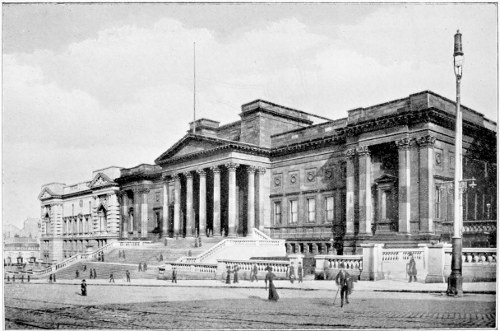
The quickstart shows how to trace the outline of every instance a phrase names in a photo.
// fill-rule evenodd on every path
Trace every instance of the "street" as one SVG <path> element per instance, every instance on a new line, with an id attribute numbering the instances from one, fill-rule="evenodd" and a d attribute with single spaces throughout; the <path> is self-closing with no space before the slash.
<path id="1" fill-rule="evenodd" d="M 333 306 L 335 290 L 317 289 L 278 289 L 280 299 L 277 303 L 267 301 L 267 292 L 262 288 L 186 287 L 181 284 L 162 287 L 106 285 L 89 285 L 87 297 L 79 296 L 79 285 L 59 284 L 15 284 L 5 285 L 5 329 L 56 328 L 75 329 L 219 329 L 267 328 L 271 329 L 396 328 L 495 328 L 495 294 L 467 294 L 462 298 L 451 298 L 438 293 L 404 293 L 398 292 L 354 291 L 350 299 L 350 304 L 340 308 L 339 297 Z"/>

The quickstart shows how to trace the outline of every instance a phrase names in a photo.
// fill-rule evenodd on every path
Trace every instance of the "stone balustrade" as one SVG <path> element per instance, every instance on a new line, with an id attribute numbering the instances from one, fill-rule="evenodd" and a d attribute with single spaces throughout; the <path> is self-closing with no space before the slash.
<path id="1" fill-rule="evenodd" d="M 363 255 L 316 255 L 315 258 L 316 263 L 315 272 L 316 279 L 326 279 L 324 278 L 331 279 L 336 276 L 336 275 L 341 268 L 341 262 L 344 266 L 344 267 L 349 273 L 357 278 L 361 273 L 363 269 Z"/>
<path id="2" fill-rule="evenodd" d="M 497 260 L 496 261 L 497 253 L 495 248 L 462 248 L 462 265 L 471 264 L 492 264 L 492 263 L 496 264 Z M 451 260 L 452 250 L 450 246 L 445 249 L 445 254 L 447 255 L 446 260 Z"/>
<path id="3" fill-rule="evenodd" d="M 325 224 L 323 225 L 315 225 L 307 226 L 309 225 L 293 226 L 271 227 L 270 229 L 272 238 L 285 239 L 305 239 L 309 238 L 320 239 L 327 239 L 329 240 L 332 236 L 332 224 Z"/>

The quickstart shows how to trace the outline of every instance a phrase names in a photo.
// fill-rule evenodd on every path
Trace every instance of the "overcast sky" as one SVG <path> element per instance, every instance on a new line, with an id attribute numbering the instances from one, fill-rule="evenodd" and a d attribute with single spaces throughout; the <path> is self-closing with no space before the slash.
<path id="1" fill-rule="evenodd" d="M 497 5 L 486 4 L 194 4 L 3 4 L 3 221 L 20 226 L 26 217 L 40 217 L 38 195 L 42 184 L 53 182 L 74 183 L 91 180 L 91 171 L 109 166 L 131 167 L 143 163 L 150 163 L 185 134 L 193 115 L 193 40 L 197 50 L 197 116 L 228 123 L 239 119 L 242 104 L 260 98 L 334 119 L 347 116 L 347 110 L 398 99 L 423 90 L 431 90 L 448 98 L 455 100 L 455 79 L 452 66 L 453 36 L 459 27 L 463 35 L 465 61 L 462 85 L 462 103 L 497 121 Z"/>

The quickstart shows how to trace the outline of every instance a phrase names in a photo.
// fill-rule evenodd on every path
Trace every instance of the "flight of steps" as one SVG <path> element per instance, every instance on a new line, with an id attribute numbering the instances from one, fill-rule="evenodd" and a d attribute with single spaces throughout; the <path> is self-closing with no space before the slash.
<path id="1" fill-rule="evenodd" d="M 138 272 L 138 265 L 123 264 L 100 262 L 79 262 L 69 267 L 56 271 L 56 280 L 63 279 L 83 279 L 87 280 L 90 279 L 90 269 L 95 269 L 96 271 L 97 279 L 103 279 L 108 280 L 111 273 L 113 274 L 115 281 L 121 281 L 126 279 L 126 269 L 130 272 L 131 279 L 156 279 L 158 275 L 158 270 L 156 266 L 148 266 L 148 270 L 145 272 Z M 79 273 L 80 276 L 76 277 L 76 269 Z M 86 265 L 86 271 L 83 271 L 83 265 Z M 47 274 L 46 279 L 50 278 Z"/>

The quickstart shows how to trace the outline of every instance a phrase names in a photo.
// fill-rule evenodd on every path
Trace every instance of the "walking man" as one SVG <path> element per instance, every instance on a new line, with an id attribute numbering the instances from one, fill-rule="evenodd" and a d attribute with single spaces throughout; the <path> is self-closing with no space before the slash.
<path id="1" fill-rule="evenodd" d="M 21 274 L 21 282 L 24 283 L 24 274 Z"/>
<path id="2" fill-rule="evenodd" d="M 53 281 L 55 284 L 56 280 L 56 274 L 53 274 Z"/>
<path id="3" fill-rule="evenodd" d="M 177 272 L 175 267 L 173 267 L 172 272 L 172 283 L 177 283 Z"/>
<path id="4" fill-rule="evenodd" d="M 138 268 L 138 272 L 142 272 L 142 263 L 139 263 Z"/>
<path id="5" fill-rule="evenodd" d="M 114 283 L 115 283 L 113 273 L 110 273 L 109 279 L 109 283 L 113 282 Z"/>
<path id="6" fill-rule="evenodd" d="M 347 304 L 349 304 L 348 295 L 350 291 L 351 278 L 350 274 L 346 272 L 344 268 L 345 268 L 343 261 L 342 263 L 340 263 L 340 270 L 335 279 L 337 284 L 340 288 L 341 303 L 341 307 L 343 307 L 344 299 L 345 298 L 346 305 Z"/>
<path id="7" fill-rule="evenodd" d="M 97 277 L 96 270 L 94 267 L 93 272 L 93 276 L 95 280 Z"/>
<path id="8" fill-rule="evenodd" d="M 257 264 L 255 262 L 252 267 L 250 279 L 252 283 L 255 279 L 256 283 L 258 280 L 257 276 L 258 270 Z"/>
<path id="9" fill-rule="evenodd" d="M 417 275 L 416 263 L 414 259 L 412 254 L 409 254 L 410 260 L 407 264 L 407 273 L 409 277 L 409 281 L 411 284 L 412 280 L 412 278 L 413 276 L 415 283 L 417 280 L 416 274 Z"/>
<path id="10" fill-rule="evenodd" d="M 294 283 L 295 275 L 295 268 L 293 262 L 292 262 L 289 267 L 288 274 L 289 279 L 292 285 Z"/>
<path id="11" fill-rule="evenodd" d="M 28 284 L 30 281 L 30 276 L 28 273 L 27 278 Z"/>
<path id="12" fill-rule="evenodd" d="M 78 278 L 79 276 L 79 271 L 77 270 L 75 270 L 75 278 Z"/>
<path id="13" fill-rule="evenodd" d="M 130 273 L 127 269 L 126 271 L 126 281 L 129 282 L 130 282 Z"/>

